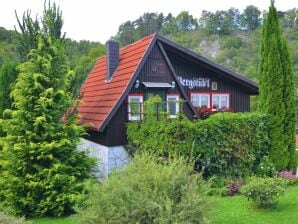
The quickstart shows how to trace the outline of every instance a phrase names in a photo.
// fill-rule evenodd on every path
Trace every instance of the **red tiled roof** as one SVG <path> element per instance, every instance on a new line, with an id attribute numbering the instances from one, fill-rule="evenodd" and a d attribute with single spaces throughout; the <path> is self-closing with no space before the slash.
<path id="1" fill-rule="evenodd" d="M 79 120 L 79 124 L 88 124 L 91 129 L 99 129 L 126 89 L 138 66 L 141 62 L 154 36 L 154 33 L 142 39 L 119 50 L 120 59 L 119 64 L 111 80 L 106 82 L 106 56 L 99 58 L 96 64 L 90 73 L 87 79 L 81 89 L 82 99 L 78 106 Z"/>

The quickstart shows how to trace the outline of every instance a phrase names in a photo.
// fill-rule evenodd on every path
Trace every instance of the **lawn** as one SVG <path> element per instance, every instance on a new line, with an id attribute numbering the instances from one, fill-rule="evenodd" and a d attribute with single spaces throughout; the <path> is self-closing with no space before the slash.
<path id="1" fill-rule="evenodd" d="M 298 186 L 291 186 L 286 190 L 284 196 L 280 197 L 279 203 L 276 209 L 256 209 L 246 198 L 242 196 L 226 197 L 218 198 L 216 201 L 216 205 L 211 215 L 212 223 L 215 224 L 245 224 L 249 223 L 258 224 L 298 224 Z"/>
<path id="2" fill-rule="evenodd" d="M 287 188 L 284 195 L 280 199 L 277 208 L 273 209 L 256 209 L 244 196 L 224 197 L 216 198 L 215 206 L 211 214 L 211 219 L 213 224 L 246 224 L 250 223 L 257 224 L 298 224 L 298 186 L 292 186 Z M 32 224 L 72 224 L 76 223 L 74 215 L 71 217 L 54 219 L 52 218 L 42 218 L 33 220 Z"/>

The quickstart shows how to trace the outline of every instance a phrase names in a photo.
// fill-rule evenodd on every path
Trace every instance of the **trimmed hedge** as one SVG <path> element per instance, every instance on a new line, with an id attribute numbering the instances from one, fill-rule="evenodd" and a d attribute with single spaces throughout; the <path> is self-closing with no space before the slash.
<path id="1" fill-rule="evenodd" d="M 229 176 L 234 177 L 244 177 L 256 172 L 258 165 L 264 156 L 268 155 L 270 147 L 270 141 L 268 135 L 268 120 L 266 115 L 255 113 L 218 113 L 205 120 L 190 121 L 181 114 L 178 119 L 164 119 L 155 120 L 152 116 L 148 116 L 140 123 L 128 123 L 128 139 L 130 143 L 142 151 L 153 152 L 163 156 L 167 156 L 177 154 L 180 156 L 190 157 L 196 161 L 196 168 L 200 170 L 204 169 L 207 176 L 215 175 L 225 177 Z"/>

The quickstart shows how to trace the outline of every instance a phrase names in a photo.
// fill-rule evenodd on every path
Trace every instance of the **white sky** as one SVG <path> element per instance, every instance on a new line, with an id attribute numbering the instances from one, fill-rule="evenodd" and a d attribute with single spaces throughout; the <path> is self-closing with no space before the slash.
<path id="1" fill-rule="evenodd" d="M 232 7 L 238 8 L 241 12 L 247 5 L 256 5 L 262 11 L 267 10 L 270 4 L 270 0 L 55 0 L 62 10 L 63 14 L 64 24 L 63 29 L 66 33 L 67 37 L 77 40 L 82 40 L 99 41 L 104 43 L 112 36 L 116 34 L 120 24 L 128 20 L 135 20 L 145 12 L 162 12 L 167 15 L 170 11 L 175 16 L 183 10 L 189 11 L 196 18 L 200 17 L 202 10 L 212 11 L 221 10 L 226 10 Z M 10 29 L 14 29 L 14 25 L 17 24 L 13 10 L 16 10 L 20 17 L 26 9 L 31 9 L 33 15 L 42 15 L 44 0 L 2 0 L 0 3 L 0 26 Z M 277 9 L 283 11 L 298 7 L 298 0 L 275 0 L 275 5 Z"/>

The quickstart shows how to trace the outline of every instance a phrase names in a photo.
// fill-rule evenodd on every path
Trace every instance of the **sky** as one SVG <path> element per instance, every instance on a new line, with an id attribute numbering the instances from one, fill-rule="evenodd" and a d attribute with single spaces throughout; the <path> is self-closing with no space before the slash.
<path id="1" fill-rule="evenodd" d="M 161 12 L 166 15 L 170 12 L 175 16 L 184 10 L 189 11 L 195 18 L 199 18 L 203 10 L 214 12 L 218 10 L 226 10 L 232 7 L 238 8 L 241 12 L 247 5 L 255 5 L 262 11 L 267 10 L 270 4 L 270 0 L 53 0 L 62 9 L 64 22 L 63 31 L 66 32 L 66 36 L 77 41 L 82 40 L 98 41 L 104 43 L 112 36 L 117 33 L 119 25 L 129 20 L 135 20 L 141 15 L 146 12 Z M 0 3 L 0 27 L 4 27 L 7 29 L 14 29 L 14 25 L 17 24 L 14 11 L 16 10 L 17 14 L 21 16 L 25 10 L 30 9 L 33 15 L 42 15 L 44 0 L 2 0 Z M 298 0 L 275 0 L 275 5 L 277 9 L 283 11 L 294 8 L 298 8 Z"/>

